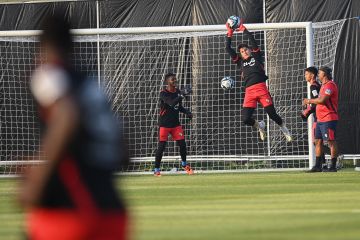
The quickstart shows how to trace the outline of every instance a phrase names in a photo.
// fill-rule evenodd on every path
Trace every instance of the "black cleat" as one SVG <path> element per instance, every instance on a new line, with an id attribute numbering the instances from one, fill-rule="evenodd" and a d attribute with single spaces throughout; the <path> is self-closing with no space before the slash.
<path id="1" fill-rule="evenodd" d="M 331 168 L 323 169 L 323 172 L 337 172 L 337 171 L 336 167 L 329 167 Z"/>
<path id="2" fill-rule="evenodd" d="M 322 169 L 319 167 L 314 166 L 313 168 L 305 172 L 309 173 L 322 172 Z"/>

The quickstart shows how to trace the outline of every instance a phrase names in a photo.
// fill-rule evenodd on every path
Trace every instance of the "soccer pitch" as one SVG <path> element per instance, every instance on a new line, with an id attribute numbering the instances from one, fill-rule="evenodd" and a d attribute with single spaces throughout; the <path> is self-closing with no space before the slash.
<path id="1" fill-rule="evenodd" d="M 360 173 L 352 171 L 341 171 L 337 173 L 324 173 L 308 174 L 299 172 L 277 173 L 200 174 L 191 176 L 185 175 L 165 175 L 159 178 L 151 176 L 129 176 L 123 177 L 119 188 L 123 188 L 131 214 L 132 222 L 132 239 L 147 240 L 174 240 L 192 239 L 196 240 L 223 239 L 251 239 L 255 240 L 264 239 L 274 240 L 287 239 L 322 239 L 326 240 L 339 239 L 359 239 L 360 233 Z M 23 216 L 14 199 L 18 180 L 0 179 L 0 239 L 18 239 L 22 238 L 21 227 Z"/>

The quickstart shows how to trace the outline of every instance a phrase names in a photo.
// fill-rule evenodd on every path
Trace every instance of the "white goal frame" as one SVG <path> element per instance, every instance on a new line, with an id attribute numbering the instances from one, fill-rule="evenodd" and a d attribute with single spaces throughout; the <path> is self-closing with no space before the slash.
<path id="1" fill-rule="evenodd" d="M 146 27 L 124 28 L 91 29 L 76 29 L 72 30 L 73 34 L 78 36 L 85 35 L 95 35 L 99 36 L 105 34 L 130 34 L 163 33 L 195 32 L 218 31 L 226 31 L 225 25 L 208 25 L 204 26 L 185 26 L 163 27 Z M 306 33 L 306 66 L 313 66 L 314 62 L 313 49 L 313 30 L 311 22 L 294 22 L 290 23 L 267 23 L 245 24 L 246 28 L 251 31 L 252 30 L 290 29 L 299 28 L 305 29 Z M 294 160 L 305 157 L 309 159 L 309 169 L 314 165 L 314 148 L 312 136 L 312 125 L 313 119 L 311 116 L 308 120 L 308 155 L 300 156 L 288 156 L 285 158 Z M 26 30 L 22 31 L 0 31 L 0 37 L 15 37 L 36 36 L 42 33 L 41 31 L 35 30 Z M 220 157 L 224 158 L 225 157 L 229 159 L 229 161 L 236 159 L 236 161 L 249 161 L 250 158 L 246 156 L 230 156 L 188 156 L 188 160 L 193 161 L 213 160 Z M 30 164 L 34 162 L 4 161 L 0 161 L 0 165 L 21 164 Z M 266 158 L 269 160 L 274 159 L 281 160 L 285 156 L 260 156 L 260 158 Z M 150 157 L 142 158 L 135 158 L 131 161 L 146 161 L 153 160 L 153 156 Z M 164 157 L 163 161 L 178 161 L 180 157 Z M 310 99 L 310 86 L 308 83 L 307 94 Z M 98 66 L 100 66 L 99 58 L 98 60 Z M 296 169 L 288 169 L 292 171 Z M 100 74 L 99 77 L 99 83 L 100 81 Z"/>

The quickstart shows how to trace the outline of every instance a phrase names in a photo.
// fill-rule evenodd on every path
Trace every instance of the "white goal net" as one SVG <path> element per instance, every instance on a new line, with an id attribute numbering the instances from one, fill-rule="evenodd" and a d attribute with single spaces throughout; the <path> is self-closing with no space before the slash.
<path id="1" fill-rule="evenodd" d="M 99 78 L 112 104 L 114 112 L 123 118 L 132 158 L 132 162 L 127 171 L 134 172 L 151 172 L 158 141 L 159 92 L 163 85 L 164 75 L 169 72 L 176 72 L 179 87 L 191 84 L 193 91 L 191 97 L 184 103 L 184 107 L 192 111 L 194 116 L 192 121 L 181 117 L 181 123 L 185 130 L 189 163 L 196 171 L 241 171 L 275 169 L 301 169 L 309 167 L 309 145 L 307 124 L 299 116 L 302 98 L 307 97 L 307 86 L 303 77 L 304 70 L 314 59 L 315 64 L 330 65 L 334 63 L 338 36 L 344 21 L 336 21 L 323 26 L 314 25 L 314 39 L 308 39 L 306 28 L 307 24 L 247 24 L 264 53 L 264 58 L 269 79 L 268 84 L 276 108 L 290 130 L 294 139 L 290 144 L 286 142 L 277 125 L 269 120 L 261 107 L 256 110 L 254 117 L 259 120 L 266 120 L 268 136 L 265 142 L 260 141 L 257 131 L 242 124 L 241 111 L 244 91 L 238 67 L 232 63 L 225 49 L 225 26 L 154 28 L 124 29 L 112 29 L 76 30 L 74 63 L 79 69 Z M 18 34 L 18 32 L 3 32 L 0 38 L 0 64 L 2 73 L 0 77 L 1 105 L 0 115 L 1 119 L 0 170 L 2 174 L 15 174 L 30 162 L 20 160 L 25 156 L 32 156 L 39 147 L 40 130 L 35 107 L 28 89 L 28 84 L 31 72 L 36 66 L 36 55 L 39 50 L 35 31 Z M 180 165 L 179 150 L 174 142 L 169 141 L 162 163 L 163 170 L 175 171 Z M 225 75 L 236 79 L 236 88 L 225 92 L 220 88 L 220 81 Z M 248 38 L 241 33 L 236 33 L 233 38 L 233 47 L 242 42 L 248 42 Z M 42 160 L 38 155 L 34 161 Z"/>

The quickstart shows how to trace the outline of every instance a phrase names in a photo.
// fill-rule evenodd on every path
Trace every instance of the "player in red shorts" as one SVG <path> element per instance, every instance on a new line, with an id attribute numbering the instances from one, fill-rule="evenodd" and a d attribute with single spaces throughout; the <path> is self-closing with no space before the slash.
<path id="1" fill-rule="evenodd" d="M 123 167 L 128 161 L 127 149 L 119 123 L 114 117 L 107 99 L 99 89 L 97 81 L 87 77 L 75 70 L 71 63 L 71 54 L 73 47 L 72 37 L 70 33 L 70 24 L 63 20 L 64 16 L 56 15 L 45 18 L 42 26 L 43 31 L 40 37 L 40 59 L 42 64 L 36 70 L 31 81 L 31 90 L 39 108 L 40 116 L 45 128 L 42 137 L 40 152 L 45 156 L 45 163 L 37 167 L 30 168 L 25 177 L 20 195 L 20 199 L 26 210 L 26 231 L 29 239 L 36 240 L 121 240 L 128 239 L 127 234 L 128 219 L 124 202 L 120 197 L 113 180 L 113 173 Z"/>
<path id="2" fill-rule="evenodd" d="M 338 89 L 336 83 L 332 79 L 332 70 L 328 67 L 324 66 L 319 69 L 318 76 L 322 84 L 318 98 L 312 99 L 303 99 L 303 105 L 312 104 L 317 104 L 316 110 L 317 122 L 315 133 L 316 150 L 316 162 L 314 167 L 309 171 L 316 172 L 324 171 L 333 172 L 337 172 L 336 165 L 338 154 L 338 149 L 336 141 L 336 128 L 338 120 Z M 324 141 L 328 143 L 330 149 L 331 155 L 331 165 L 329 169 L 326 168 L 322 170 L 320 166 L 321 162 L 321 156 L 323 153 L 323 147 Z"/>
<path id="3" fill-rule="evenodd" d="M 318 75 L 318 70 L 317 68 L 312 66 L 305 69 L 305 79 L 310 85 L 310 93 L 311 99 L 317 98 L 319 95 L 320 90 L 321 86 L 316 79 L 317 73 Z M 316 105 L 314 104 L 308 104 L 305 109 L 301 112 L 301 118 L 306 122 L 308 118 L 312 113 L 314 118 L 312 129 L 313 134 L 312 137 L 315 145 L 315 132 L 317 123 L 316 110 Z M 321 156 L 321 162 L 323 165 L 326 161 L 324 152 Z"/>
<path id="4" fill-rule="evenodd" d="M 187 117 L 192 118 L 192 114 L 189 110 L 185 109 L 182 105 L 182 100 L 192 91 L 186 88 L 181 91 L 176 88 L 176 75 L 172 73 L 165 74 L 165 81 L 167 85 L 160 93 L 160 104 L 159 127 L 159 141 L 157 151 L 156 150 L 154 176 L 161 176 L 160 169 L 161 161 L 168 139 L 169 135 L 171 135 L 172 139 L 176 141 L 180 149 L 181 160 L 181 164 L 185 171 L 189 174 L 193 174 L 193 170 L 191 168 L 187 163 L 186 158 L 187 155 L 186 144 L 183 130 L 179 120 L 179 112 L 185 113 Z"/>
<path id="5" fill-rule="evenodd" d="M 262 54 L 252 34 L 247 30 L 245 26 L 241 23 L 239 28 L 235 31 L 243 31 L 249 38 L 251 44 L 251 48 L 246 44 L 239 44 L 237 48 L 239 51 L 240 55 L 237 54 L 235 50 L 231 46 L 231 40 L 234 30 L 226 22 L 226 26 L 228 30 L 227 34 L 226 47 L 227 51 L 231 57 L 233 62 L 237 64 L 240 67 L 242 78 L 245 88 L 245 95 L 242 114 L 243 118 L 242 120 L 244 124 L 253 127 L 259 131 L 261 140 L 264 140 L 266 136 L 265 125 L 264 121 L 257 122 L 252 116 L 257 106 L 257 102 L 261 103 L 269 117 L 279 125 L 282 132 L 288 142 L 292 141 L 292 137 L 289 131 L 283 122 L 282 118 L 277 113 L 273 104 L 272 98 L 266 86 L 266 81 L 268 78 L 265 73 Z"/>

